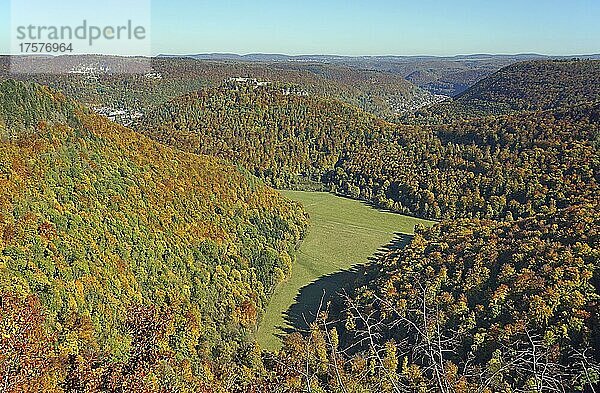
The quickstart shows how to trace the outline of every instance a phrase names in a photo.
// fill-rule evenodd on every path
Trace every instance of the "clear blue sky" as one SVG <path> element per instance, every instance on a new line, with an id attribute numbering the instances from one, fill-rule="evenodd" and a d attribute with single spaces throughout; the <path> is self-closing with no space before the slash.
<path id="1" fill-rule="evenodd" d="M 152 0 L 152 49 L 154 53 L 203 53 L 210 52 L 310 54 L 377 55 L 391 54 L 398 55 L 444 55 L 482 53 L 514 53 L 533 52 L 547 54 L 583 54 L 600 52 L 600 0 L 450 0 L 444 1 L 422 0 L 349 0 L 294 0 L 223 0 L 219 1 L 191 0 Z M 8 0 L 0 0 L 0 53 L 8 52 L 10 16 Z"/>

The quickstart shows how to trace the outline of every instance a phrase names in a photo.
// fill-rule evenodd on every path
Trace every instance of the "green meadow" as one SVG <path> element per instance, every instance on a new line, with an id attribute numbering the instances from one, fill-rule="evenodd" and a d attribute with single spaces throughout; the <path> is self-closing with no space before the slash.
<path id="1" fill-rule="evenodd" d="M 282 191 L 283 195 L 302 204 L 310 216 L 310 227 L 309 232 L 301 246 L 290 278 L 279 286 L 275 292 L 257 332 L 257 339 L 262 348 L 274 350 L 281 346 L 278 336 L 283 330 L 290 327 L 284 315 L 293 305 L 307 299 L 299 299 L 299 295 L 321 298 L 318 291 L 312 294 L 305 289 L 319 280 L 323 280 L 337 272 L 346 271 L 355 265 L 367 263 L 372 256 L 392 241 L 402 239 L 407 240 L 414 232 L 414 225 L 420 223 L 428 226 L 430 222 L 398 214 L 377 210 L 362 202 L 320 192 Z M 335 288 L 327 287 L 317 286 L 320 292 L 324 287 L 335 292 Z M 328 283 L 329 287 L 335 287 L 335 283 Z M 314 302 L 320 299 L 308 299 Z"/>

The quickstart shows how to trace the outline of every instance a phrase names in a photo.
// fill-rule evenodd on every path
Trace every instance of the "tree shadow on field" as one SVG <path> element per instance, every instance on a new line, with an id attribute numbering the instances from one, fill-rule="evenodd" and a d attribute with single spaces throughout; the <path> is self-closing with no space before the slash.
<path id="1" fill-rule="evenodd" d="M 401 233 L 395 233 L 392 240 L 368 258 L 369 262 L 364 264 L 358 264 L 349 269 L 343 270 L 324 276 L 301 288 L 292 305 L 288 310 L 284 312 L 286 321 L 289 327 L 278 327 L 280 337 L 295 331 L 305 331 L 309 328 L 308 324 L 313 322 L 319 309 L 326 310 L 328 302 L 333 303 L 330 309 L 334 312 L 343 306 L 340 294 L 344 292 L 351 295 L 355 288 L 363 286 L 374 278 L 374 269 L 368 269 L 372 264 L 390 251 L 405 247 L 411 240 L 413 236 Z"/>

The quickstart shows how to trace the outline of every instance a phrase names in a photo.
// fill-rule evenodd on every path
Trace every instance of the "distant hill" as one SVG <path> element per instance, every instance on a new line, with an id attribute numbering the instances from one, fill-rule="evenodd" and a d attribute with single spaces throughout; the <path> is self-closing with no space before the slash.
<path id="1" fill-rule="evenodd" d="M 208 54 L 187 56 L 161 56 L 151 59 L 153 72 L 143 75 L 131 75 L 114 73 L 119 70 L 127 69 L 129 61 L 136 65 L 142 60 L 105 56 L 61 56 L 53 58 L 35 59 L 36 64 L 42 64 L 55 72 L 48 74 L 24 75 L 8 75 L 9 56 L 0 56 L 0 79 L 14 77 L 50 86 L 90 106 L 129 111 L 133 114 L 141 113 L 174 97 L 205 87 L 219 86 L 224 80 L 234 77 L 246 77 L 277 82 L 296 83 L 302 85 L 308 93 L 342 100 L 384 118 L 390 119 L 440 101 L 434 95 L 450 97 L 457 96 L 478 82 L 502 68 L 524 60 L 549 58 L 545 56 L 532 54 L 514 55 L 477 55 L 446 57 L 421 56 L 413 57 L 390 56 L 370 57 L 261 55 Z M 57 75 L 57 71 L 80 69 L 82 65 L 105 69 L 109 71 L 89 74 L 70 73 L 66 75 Z M 598 56 L 585 56 L 581 58 L 595 58 Z"/>
<path id="2" fill-rule="evenodd" d="M 600 60 L 600 54 L 564 56 L 552 56 L 530 53 L 507 55 L 480 54 L 449 56 L 353 56 L 315 55 L 303 55 L 293 56 L 278 54 L 251 54 L 243 55 L 214 53 L 216 54 L 198 54 L 181 56 L 205 60 L 219 60 L 251 62 L 315 62 L 329 64 L 343 65 L 359 69 L 383 71 L 392 73 L 403 77 L 430 93 L 453 97 L 463 92 L 472 85 L 502 68 L 514 63 L 525 61 L 558 59 L 563 60 L 575 58 L 593 60 Z"/>
<path id="3" fill-rule="evenodd" d="M 226 60 L 265 61 L 297 61 L 304 62 L 321 60 L 319 61 L 332 63 L 337 62 L 349 64 L 353 62 L 358 63 L 380 61 L 378 62 L 411 61 L 416 62 L 428 60 L 433 61 L 472 61 L 496 59 L 510 59 L 514 61 L 526 59 L 567 59 L 575 57 L 585 59 L 600 59 L 600 54 L 560 56 L 552 56 L 533 53 L 511 54 L 493 54 L 485 53 L 464 55 L 446 56 L 409 55 L 357 56 L 331 55 L 295 55 L 260 53 L 243 54 L 225 53 L 200 53 L 198 54 L 161 54 L 156 57 L 163 58 L 181 58 L 186 57 L 207 60 Z"/>
<path id="4" fill-rule="evenodd" d="M 495 55 L 483 54 L 445 57 L 427 56 L 359 56 L 305 55 L 293 56 L 277 54 L 251 54 L 243 55 L 214 53 L 216 54 L 199 54 L 179 56 L 171 56 L 163 55 L 158 57 L 171 58 L 175 57 L 222 61 L 254 63 L 262 62 L 273 63 L 316 63 L 349 67 L 355 69 L 385 72 L 404 78 L 412 83 L 433 94 L 453 96 L 462 92 L 479 80 L 505 66 L 520 61 L 547 57 L 540 55 L 529 54 L 515 55 Z"/>
<path id="5" fill-rule="evenodd" d="M 115 359 L 127 359 L 136 333 L 126 326 L 128 313 L 137 307 L 150 307 L 172 317 L 172 341 L 164 348 L 197 365 L 217 353 L 224 363 L 251 334 L 275 286 L 290 272 L 294 250 L 306 227 L 306 217 L 299 205 L 287 200 L 248 173 L 216 158 L 189 154 L 160 144 L 91 112 L 57 92 L 34 84 L 6 80 L 0 86 L 0 295 L 31 296 L 39 298 L 51 333 L 56 335 L 60 356 L 82 356 L 95 347 Z"/>
<path id="6" fill-rule="evenodd" d="M 68 70 L 80 68 L 84 65 L 98 71 L 85 74 L 70 73 L 60 75 L 55 72 L 48 74 L 9 75 L 8 70 L 9 57 L 0 57 L 0 79 L 17 78 L 50 86 L 87 105 L 143 114 L 150 109 L 180 95 L 205 87 L 217 87 L 230 78 L 251 78 L 263 81 L 299 84 L 310 95 L 339 99 L 382 117 L 392 117 L 435 102 L 435 97 L 408 81 L 401 75 L 383 71 L 365 69 L 339 64 L 325 64 L 318 62 L 252 62 L 232 61 L 219 57 L 213 57 L 209 60 L 197 60 L 190 58 L 155 58 L 151 60 L 153 72 L 145 75 L 119 74 L 118 70 L 127 68 L 129 60 L 135 64 L 140 60 L 105 56 L 69 56 L 34 60 L 53 70 Z"/>
<path id="7" fill-rule="evenodd" d="M 519 63 L 505 68 L 478 83 L 457 97 L 456 101 L 465 106 L 487 103 L 505 106 L 510 110 L 518 111 L 527 110 L 545 110 L 591 102 L 600 101 L 600 61 L 534 61 Z"/>
<path id="8" fill-rule="evenodd" d="M 481 81 L 453 99 L 417 111 L 414 116 L 405 116 L 405 121 L 415 120 L 422 123 L 448 122 L 456 119 L 513 113 L 517 112 L 552 109 L 600 101 L 600 61 L 594 60 L 556 61 L 536 61 L 522 62 L 506 67 Z"/>

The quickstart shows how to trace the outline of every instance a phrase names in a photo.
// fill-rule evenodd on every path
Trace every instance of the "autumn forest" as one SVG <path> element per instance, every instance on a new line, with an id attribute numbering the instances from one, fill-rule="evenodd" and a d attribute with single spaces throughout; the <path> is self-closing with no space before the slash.
<path id="1" fill-rule="evenodd" d="M 460 81 L 455 66 L 436 65 L 437 80 L 409 77 L 397 70 L 414 66 L 409 62 L 382 69 L 387 63 L 361 64 L 320 61 L 254 61 L 156 57 L 151 75 L 98 73 L 91 75 L 9 74 L 7 57 L 0 57 L 0 392 L 216 392 L 427 393 L 600 392 L 600 61 L 583 59 L 527 60 L 503 64 L 460 63 Z M 328 193 L 361 202 L 368 208 L 421 220 L 406 239 L 389 244 L 367 262 L 351 261 L 359 271 L 304 316 L 304 324 L 279 335 L 277 350 L 263 348 L 255 337 L 271 299 L 295 271 L 304 240 L 316 225 L 306 206 L 285 196 L 282 190 Z M 450 79 L 467 88 L 444 97 Z M 79 61 L 97 64 L 101 57 L 82 57 Z M 319 250 L 320 261 L 328 261 L 327 250 Z"/>

